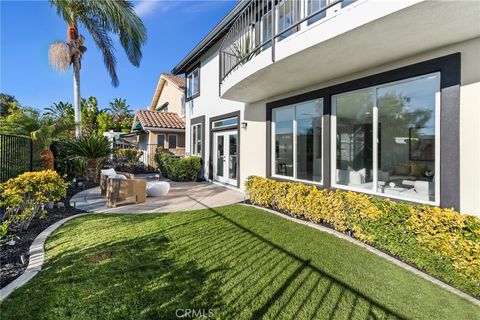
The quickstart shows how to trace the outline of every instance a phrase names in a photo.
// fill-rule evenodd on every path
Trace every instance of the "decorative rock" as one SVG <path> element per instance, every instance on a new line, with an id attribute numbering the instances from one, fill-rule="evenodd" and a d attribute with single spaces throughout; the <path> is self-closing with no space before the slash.
<path id="1" fill-rule="evenodd" d="M 57 208 L 64 208 L 65 206 L 66 205 L 62 202 L 57 202 L 56 205 Z"/>
<path id="2" fill-rule="evenodd" d="M 15 245 L 16 242 L 12 239 L 10 241 L 6 242 L 6 244 L 11 246 Z"/>

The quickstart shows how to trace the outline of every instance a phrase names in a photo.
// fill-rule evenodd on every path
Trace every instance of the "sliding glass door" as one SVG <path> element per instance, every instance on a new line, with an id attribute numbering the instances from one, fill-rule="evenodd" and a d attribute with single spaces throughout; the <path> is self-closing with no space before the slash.
<path id="1" fill-rule="evenodd" d="M 386 195 L 390 197 L 437 204 L 439 192 L 439 152 L 438 148 L 439 134 L 440 73 L 435 73 L 364 89 L 340 94 L 332 96 L 332 168 L 332 185 L 341 188 Z"/>

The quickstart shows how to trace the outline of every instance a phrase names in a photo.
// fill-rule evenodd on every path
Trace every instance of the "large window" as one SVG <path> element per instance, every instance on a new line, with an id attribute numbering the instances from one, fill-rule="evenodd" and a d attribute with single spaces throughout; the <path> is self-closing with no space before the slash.
<path id="1" fill-rule="evenodd" d="M 335 186 L 353 190 L 357 189 L 378 194 L 384 194 L 392 197 L 432 203 L 438 203 L 439 184 L 438 177 L 439 166 L 438 159 L 438 112 L 440 96 L 440 73 L 436 73 L 401 81 L 332 96 L 333 115 L 332 120 L 332 144 L 334 152 L 332 156 L 332 182 Z"/>
<path id="2" fill-rule="evenodd" d="M 272 175 L 287 177 L 299 180 L 318 182 L 322 182 L 322 128 L 323 100 L 319 99 L 305 102 L 290 106 L 273 109 L 272 114 L 272 152 L 273 156 L 272 169 Z"/>
<path id="3" fill-rule="evenodd" d="M 191 127 L 192 136 L 191 139 L 191 153 L 192 155 L 201 156 L 202 150 L 202 125 L 203 124 L 200 123 L 193 125 Z"/>
<path id="4" fill-rule="evenodd" d="M 187 98 L 193 98 L 199 95 L 200 91 L 200 81 L 199 76 L 200 78 L 200 68 L 197 68 L 187 75 Z"/>

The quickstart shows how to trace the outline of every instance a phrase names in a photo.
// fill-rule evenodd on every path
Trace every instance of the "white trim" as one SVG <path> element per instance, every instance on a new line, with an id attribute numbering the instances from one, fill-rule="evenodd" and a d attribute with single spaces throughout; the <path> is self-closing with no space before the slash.
<path id="1" fill-rule="evenodd" d="M 372 138 L 373 150 L 372 168 L 373 176 L 372 174 L 373 184 L 373 192 L 376 193 L 378 192 L 378 155 L 379 143 L 378 134 L 379 132 L 378 127 L 378 123 L 379 117 L 378 119 L 377 92 L 379 90 L 374 90 L 373 99 L 373 110 L 372 114 L 373 128 Z"/>
<path id="2" fill-rule="evenodd" d="M 176 132 L 180 133 L 185 131 L 185 129 L 175 129 L 169 128 L 151 127 L 143 127 L 145 131 L 160 132 Z"/>
<path id="3" fill-rule="evenodd" d="M 195 123 L 197 124 L 192 124 L 190 127 L 191 135 L 190 140 L 191 138 L 190 149 L 191 155 L 193 155 L 201 157 L 202 150 L 198 151 L 196 147 L 197 147 L 197 143 L 199 140 L 200 144 L 201 145 L 202 145 L 203 133 L 203 124 L 201 123 Z M 197 138 L 195 141 L 193 137 L 196 127 L 200 127 L 199 134 L 200 132 L 200 138 L 197 137 Z"/>
<path id="4" fill-rule="evenodd" d="M 193 92 L 191 93 L 193 94 L 189 94 L 189 88 L 190 90 L 189 83 L 189 79 L 191 76 L 192 82 L 193 87 L 195 83 L 195 78 L 199 78 L 200 76 L 200 67 L 197 67 L 187 74 L 186 79 L 186 98 L 190 98 L 200 93 L 200 81 L 198 81 L 198 86 L 197 91 Z M 194 72 L 198 71 L 197 77 L 195 77 Z"/>
<path id="5" fill-rule="evenodd" d="M 222 183 L 233 185 L 237 186 L 237 178 L 233 179 L 229 178 L 230 169 L 229 165 L 230 149 L 230 136 L 234 134 L 237 138 L 237 150 L 236 159 L 237 165 L 236 169 L 238 172 L 238 152 L 239 148 L 238 141 L 238 134 L 236 130 L 230 130 L 228 131 L 222 131 L 214 132 L 213 137 L 213 148 L 214 152 L 212 162 L 213 160 L 213 179 Z M 217 155 L 218 139 L 221 135 L 223 138 L 223 176 L 217 176 L 218 160 Z"/>

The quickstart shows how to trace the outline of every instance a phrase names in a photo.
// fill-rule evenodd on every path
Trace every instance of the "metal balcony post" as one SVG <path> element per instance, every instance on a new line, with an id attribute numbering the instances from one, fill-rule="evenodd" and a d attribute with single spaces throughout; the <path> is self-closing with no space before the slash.
<path id="1" fill-rule="evenodd" d="M 275 44 L 276 40 L 275 36 L 276 16 L 275 4 L 275 0 L 271 0 L 271 15 L 272 13 L 271 25 L 272 33 L 271 31 L 272 42 L 272 46 L 271 50 L 272 58 L 271 56 L 272 62 L 275 62 Z"/>

